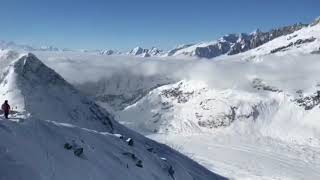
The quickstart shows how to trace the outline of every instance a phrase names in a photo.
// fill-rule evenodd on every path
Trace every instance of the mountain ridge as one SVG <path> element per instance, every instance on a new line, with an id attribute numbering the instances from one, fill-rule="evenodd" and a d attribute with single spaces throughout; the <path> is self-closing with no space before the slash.
<path id="1" fill-rule="evenodd" d="M 27 45 L 23 45 L 17 44 L 13 42 L 0 41 L 0 48 L 4 49 L 8 49 L 28 51 L 44 51 L 59 52 L 68 51 L 72 52 L 79 51 L 86 53 L 97 53 L 103 55 L 123 55 L 145 57 L 155 57 L 178 56 L 187 56 L 210 59 L 216 57 L 223 55 L 233 55 L 241 53 L 258 47 L 276 38 L 281 36 L 290 34 L 305 27 L 312 26 L 319 24 L 319 20 L 320 18 L 316 18 L 313 22 L 309 24 L 299 23 L 294 24 L 272 29 L 264 32 L 258 29 L 251 33 L 233 33 L 227 34 L 221 37 L 214 41 L 195 43 L 191 43 L 177 46 L 177 47 L 167 51 L 162 50 L 155 47 L 147 48 L 143 48 L 139 46 L 136 47 L 127 52 L 123 52 L 118 50 L 113 49 L 87 50 L 76 50 L 64 48 L 59 48 L 51 46 L 43 46 L 38 48 Z"/>
<path id="2" fill-rule="evenodd" d="M 84 96 L 70 84 L 64 80 L 61 76 L 41 62 L 35 55 L 29 53 L 15 58 L 8 59 L 9 63 L 1 64 L 2 75 L 0 84 L 1 100 L 8 99 L 14 110 L 7 121 L 0 117 L 0 139 L 2 143 L 0 147 L 0 179 L 8 179 L 12 180 L 27 179 L 39 180 L 44 179 L 76 179 L 83 180 L 92 178 L 97 179 L 104 179 L 108 177 L 121 180 L 130 178 L 135 180 L 166 179 L 182 178 L 191 180 L 195 178 L 204 180 L 209 179 L 226 179 L 211 172 L 185 156 L 165 146 L 155 142 L 121 125 L 114 120 L 111 114 L 97 105 L 91 100 Z M 7 60 L 1 58 L 1 62 Z M 11 56 L 1 56 L 6 58 Z"/>

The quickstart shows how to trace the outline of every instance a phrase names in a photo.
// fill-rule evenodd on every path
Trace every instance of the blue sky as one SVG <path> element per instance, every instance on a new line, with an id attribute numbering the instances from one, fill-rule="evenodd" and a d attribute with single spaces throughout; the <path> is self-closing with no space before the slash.
<path id="1" fill-rule="evenodd" d="M 79 49 L 89 49 L 108 48 L 126 50 L 136 46 L 148 47 L 155 46 L 167 49 L 179 44 L 209 40 L 213 40 L 227 33 L 242 32 L 250 32 L 257 28 L 265 30 L 284 25 L 300 22 L 309 23 L 320 14 L 320 0 L 315 0 L 0 0 L 0 40 L 12 40 L 18 43 L 23 43 L 37 46 L 44 45 L 51 45 Z"/>

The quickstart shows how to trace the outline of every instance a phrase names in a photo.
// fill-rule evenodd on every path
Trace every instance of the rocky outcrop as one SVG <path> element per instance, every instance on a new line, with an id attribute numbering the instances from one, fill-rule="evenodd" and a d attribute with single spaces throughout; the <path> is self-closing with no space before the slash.
<path id="1" fill-rule="evenodd" d="M 295 99 L 295 101 L 299 106 L 304 108 L 306 110 L 310 110 L 319 105 L 320 103 L 320 91 L 317 91 L 317 92 L 309 96 L 304 96 L 303 98 L 302 94 L 299 98 Z M 296 93 L 300 93 L 302 92 L 298 92 Z"/>
<path id="2" fill-rule="evenodd" d="M 146 57 L 157 56 L 161 54 L 162 52 L 163 51 L 158 49 L 154 47 L 153 47 L 149 49 L 141 48 L 142 47 L 137 47 L 133 49 L 127 53 L 128 55 L 139 56 Z"/>
<path id="3" fill-rule="evenodd" d="M 266 91 L 277 92 L 281 92 L 283 91 L 275 87 L 268 85 L 262 80 L 258 78 L 256 78 L 252 81 L 252 85 L 254 89 Z"/>
<path id="4" fill-rule="evenodd" d="M 114 50 L 108 49 L 104 50 L 103 50 L 99 53 L 102 55 L 111 55 L 118 54 L 120 53 Z"/>
<path id="5" fill-rule="evenodd" d="M 292 42 L 287 45 L 276 48 L 270 51 L 271 54 L 276 53 L 281 51 L 285 51 L 288 48 L 294 46 L 299 46 L 299 45 L 312 42 L 316 40 L 316 38 L 312 37 L 311 38 L 303 39 L 299 39 L 294 42 Z"/>

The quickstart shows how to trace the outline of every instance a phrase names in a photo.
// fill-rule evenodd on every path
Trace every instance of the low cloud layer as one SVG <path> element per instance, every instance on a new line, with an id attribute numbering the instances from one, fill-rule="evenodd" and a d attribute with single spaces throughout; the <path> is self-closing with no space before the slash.
<path id="1" fill-rule="evenodd" d="M 80 53 L 37 53 L 38 57 L 68 80 L 69 82 L 79 84 L 87 82 L 95 82 L 102 78 L 108 78 L 115 74 L 121 74 L 143 76 L 165 76 L 178 81 L 183 79 L 204 81 L 210 86 L 214 88 L 221 89 L 231 88 L 244 89 L 248 90 L 251 82 L 254 78 L 260 78 L 271 85 L 286 89 L 307 89 L 312 86 L 314 87 L 318 82 L 320 62 L 317 55 L 291 56 L 281 56 L 271 55 L 258 58 L 260 62 L 242 60 L 241 56 L 228 57 L 220 60 L 181 59 L 169 58 L 144 58 L 124 56 L 104 56 L 92 54 Z"/>

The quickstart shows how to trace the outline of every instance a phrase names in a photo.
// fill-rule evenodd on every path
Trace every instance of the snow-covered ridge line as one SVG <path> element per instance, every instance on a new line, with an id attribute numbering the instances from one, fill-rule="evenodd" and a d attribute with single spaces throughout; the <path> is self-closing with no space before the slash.
<path id="1" fill-rule="evenodd" d="M 189 180 L 198 179 L 202 180 L 213 179 L 226 179 L 213 173 L 181 154 L 165 146 L 148 139 L 141 135 L 126 128 L 115 121 L 110 113 L 100 107 L 77 90 L 53 70 L 49 68 L 34 55 L 30 53 L 17 58 L 3 55 L 0 60 L 3 75 L 0 82 L 1 100 L 8 99 L 12 106 L 18 106 L 8 121 L 0 117 L 0 168 L 0 179 L 31 179 L 35 180 L 50 179 L 76 179 L 81 180 L 94 179 L 101 180 L 107 177 L 117 180 L 129 179 L 138 180 L 163 179 L 185 179 Z"/>
<path id="2" fill-rule="evenodd" d="M 222 37 L 216 41 L 196 44 L 187 46 L 186 48 L 180 48 L 176 50 L 171 50 L 168 54 L 168 56 L 193 56 L 201 58 L 208 58 L 208 59 L 223 55 L 233 55 L 241 53 L 249 50 L 254 49 L 274 39 L 294 32 L 308 26 L 307 24 L 303 24 L 299 23 L 300 24 L 296 24 L 275 29 L 265 32 L 260 31 L 259 29 L 252 33 L 248 34 L 244 33 L 236 34 L 229 34 Z"/>

